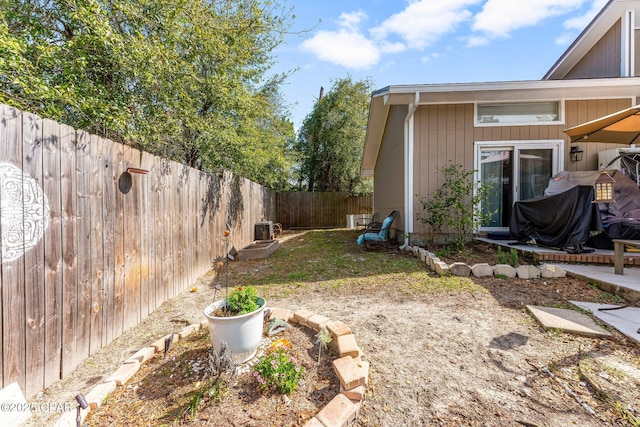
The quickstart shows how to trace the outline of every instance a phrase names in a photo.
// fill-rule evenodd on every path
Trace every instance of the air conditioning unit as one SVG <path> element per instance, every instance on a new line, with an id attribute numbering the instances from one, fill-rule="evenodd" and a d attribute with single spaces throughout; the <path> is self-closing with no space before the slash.
<path id="1" fill-rule="evenodd" d="M 640 148 L 613 148 L 608 150 L 598 151 L 598 169 L 604 168 L 608 170 L 621 170 L 621 165 L 619 157 L 621 153 L 629 154 L 636 154 L 640 153 Z"/>

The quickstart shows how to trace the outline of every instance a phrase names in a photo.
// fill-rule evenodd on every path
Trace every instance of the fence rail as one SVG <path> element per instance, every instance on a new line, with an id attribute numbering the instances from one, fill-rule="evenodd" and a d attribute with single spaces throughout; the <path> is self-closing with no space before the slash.
<path id="1" fill-rule="evenodd" d="M 31 396 L 69 373 L 83 360 L 137 324 L 162 303 L 185 289 L 210 268 L 212 259 L 224 253 L 221 236 L 226 224 L 231 224 L 233 245 L 242 248 L 254 240 L 254 223 L 275 219 L 276 196 L 273 191 L 229 173 L 213 176 L 106 139 L 0 104 L 0 225 L 2 249 L 0 256 L 0 335 L 2 387 L 17 381 L 25 394 Z M 140 175 L 131 167 L 149 172 Z"/>
<path id="2" fill-rule="evenodd" d="M 294 192 L 290 193 L 277 193 L 276 198 L 276 220 L 286 229 L 299 228 L 303 229 L 320 228 L 337 228 L 346 226 L 346 216 L 352 214 L 371 214 L 373 210 L 373 201 L 372 196 L 350 196 L 345 192 Z"/>

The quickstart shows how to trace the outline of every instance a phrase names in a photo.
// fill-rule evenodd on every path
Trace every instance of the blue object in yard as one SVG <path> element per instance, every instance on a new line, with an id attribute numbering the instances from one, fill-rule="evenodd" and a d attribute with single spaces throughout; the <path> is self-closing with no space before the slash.
<path id="1" fill-rule="evenodd" d="M 358 236 L 357 241 L 358 245 L 363 245 L 367 242 L 382 242 L 386 244 L 388 243 L 389 233 L 389 229 L 396 215 L 395 211 L 383 220 L 380 230 L 375 232 L 368 229 Z"/>

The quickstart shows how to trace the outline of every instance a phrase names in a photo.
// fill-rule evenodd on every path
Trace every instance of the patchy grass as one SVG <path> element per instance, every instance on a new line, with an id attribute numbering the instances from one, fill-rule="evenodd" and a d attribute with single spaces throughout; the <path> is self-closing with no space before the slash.
<path id="1" fill-rule="evenodd" d="M 252 260 L 244 263 L 254 263 L 240 275 L 234 272 L 236 279 L 247 285 L 260 286 L 260 294 L 270 297 L 286 297 L 303 288 L 316 287 L 333 291 L 342 291 L 347 290 L 365 293 L 367 288 L 387 287 L 391 290 L 407 293 L 425 293 L 458 291 L 465 292 L 485 291 L 470 279 L 450 276 L 444 277 L 434 276 L 422 262 L 410 252 L 400 251 L 395 247 L 386 248 L 381 246 L 366 250 L 356 244 L 357 232 L 350 230 L 329 230 L 327 231 L 310 231 L 291 238 L 270 256 L 269 260 Z M 233 262 L 229 267 L 233 269 Z"/>

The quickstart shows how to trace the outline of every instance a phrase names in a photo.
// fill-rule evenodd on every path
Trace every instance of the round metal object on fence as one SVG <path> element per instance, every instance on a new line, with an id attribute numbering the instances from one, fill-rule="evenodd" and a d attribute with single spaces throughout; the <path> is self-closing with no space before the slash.
<path id="1" fill-rule="evenodd" d="M 132 177 L 130 173 L 125 171 L 120 176 L 118 182 L 118 187 L 120 191 L 124 194 L 127 194 L 130 190 L 132 186 Z"/>

